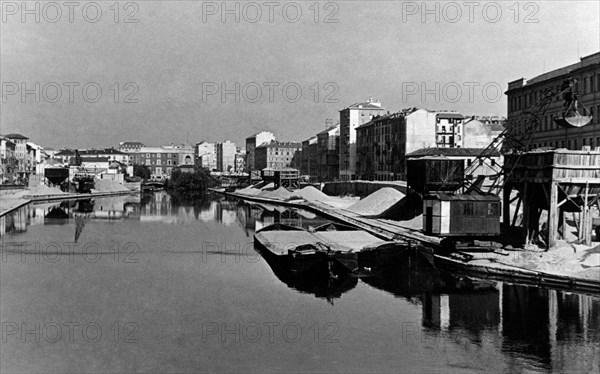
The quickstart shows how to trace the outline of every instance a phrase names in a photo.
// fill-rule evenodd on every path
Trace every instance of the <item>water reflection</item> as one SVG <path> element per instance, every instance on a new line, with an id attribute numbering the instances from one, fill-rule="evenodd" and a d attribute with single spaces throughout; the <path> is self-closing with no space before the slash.
<path id="1" fill-rule="evenodd" d="M 214 266 L 224 266 L 210 275 L 215 279 L 213 287 L 204 286 L 211 278 L 203 274 L 170 288 L 168 282 L 156 282 L 154 274 L 138 282 L 128 282 L 122 290 L 152 282 L 153 287 L 136 289 L 140 295 L 156 292 L 156 303 L 175 294 L 184 296 L 170 299 L 170 303 L 192 302 L 199 292 L 212 302 L 195 305 L 188 317 L 215 301 L 224 307 L 238 300 L 221 300 L 210 292 L 223 293 L 222 285 L 239 275 L 241 288 L 246 282 L 256 289 L 252 297 L 270 302 L 265 295 L 284 283 L 283 289 L 290 292 L 278 294 L 282 299 L 281 305 L 259 310 L 262 314 L 272 309 L 282 313 L 278 308 L 288 304 L 299 310 L 304 306 L 296 305 L 298 293 L 314 295 L 318 300 L 313 300 L 341 315 L 352 312 L 338 309 L 340 304 L 347 308 L 385 309 L 387 319 L 378 321 L 376 312 L 372 320 L 364 321 L 348 318 L 348 323 L 358 328 L 346 330 L 348 340 L 362 342 L 377 339 L 369 334 L 373 323 L 379 323 L 394 331 L 402 330 L 401 342 L 413 345 L 426 356 L 431 352 L 441 352 L 450 367 L 512 372 L 531 371 L 548 371 L 599 372 L 600 298 L 539 288 L 484 281 L 454 276 L 436 269 L 428 269 L 417 263 L 408 263 L 392 272 L 366 278 L 342 278 L 331 281 L 314 281 L 299 277 L 272 263 L 262 267 L 252 263 L 220 261 Z M 128 196 L 26 206 L 0 218 L 0 236 L 16 241 L 34 225 L 44 225 L 53 230 L 73 230 L 76 242 L 91 222 L 112 223 L 114 229 L 127 222 L 126 234 L 135 237 L 139 225 L 164 224 L 165 235 L 183 234 L 170 224 L 204 222 L 226 226 L 228 233 L 251 238 L 257 229 L 276 222 L 305 227 L 318 225 L 328 221 L 309 212 L 259 204 L 252 204 L 216 195 L 193 199 L 161 193 L 150 195 Z M 181 256 L 183 263 L 171 268 L 181 270 L 180 277 L 193 277 L 198 267 L 184 273 L 190 257 Z M 383 346 L 363 346 L 360 342 L 351 352 L 363 349 L 376 356 Z M 157 257 L 167 262 L 176 262 L 177 255 L 160 253 Z M 382 293 L 386 302 L 381 305 L 363 305 L 361 301 L 381 300 Z M 26 271 L 28 265 L 17 261 L 4 264 L 5 269 L 16 264 Z M 147 312 L 149 316 L 166 312 L 158 307 Z M 149 269 L 156 270 L 160 260 L 150 261 Z M 119 266 L 110 264 L 100 269 L 99 273 Z M 421 371 L 433 371 L 424 363 Z M 94 271 L 95 267 L 88 266 L 85 271 Z M 330 308 L 322 300 L 335 304 Z M 315 310 L 326 313 L 318 305 Z M 133 310 L 140 305 L 132 302 Z M 196 225 L 189 230 L 199 230 Z M 191 293 L 184 293 L 186 286 Z"/>
<path id="2" fill-rule="evenodd" d="M 190 198 L 184 195 L 170 195 L 163 191 L 150 194 L 132 195 L 63 201 L 55 203 L 31 204 L 16 210 L 0 218 L 0 236 L 11 235 L 25 232 L 30 225 L 43 224 L 72 224 L 74 218 L 83 216 L 92 220 L 138 220 L 142 222 L 182 223 L 194 221 L 216 221 L 227 226 L 236 225 L 242 228 L 250 238 L 255 231 L 267 225 L 277 222 L 304 227 L 315 226 L 329 221 L 312 213 L 298 209 L 291 210 L 270 205 L 248 203 L 218 195 L 209 194 L 194 198 Z"/>

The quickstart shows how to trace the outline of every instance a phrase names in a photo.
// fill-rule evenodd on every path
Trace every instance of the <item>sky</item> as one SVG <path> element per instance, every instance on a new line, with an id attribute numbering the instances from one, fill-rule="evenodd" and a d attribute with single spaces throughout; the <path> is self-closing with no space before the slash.
<path id="1" fill-rule="evenodd" d="M 243 147 L 245 137 L 262 130 L 272 131 L 278 140 L 301 141 L 325 129 L 327 119 L 339 122 L 339 109 L 373 98 L 390 112 L 412 107 L 440 110 L 457 110 L 464 114 L 506 115 L 505 91 L 510 80 L 532 77 L 578 61 L 582 57 L 600 51 L 600 1 L 477 1 L 473 2 L 351 1 L 242 2 L 238 1 L 82 1 L 70 7 L 61 2 L 27 2 L 24 10 L 20 1 L 1 1 L 0 16 L 0 75 L 2 98 L 0 105 L 0 134 L 19 132 L 42 146 L 57 148 L 116 147 L 121 141 L 140 141 L 147 145 L 230 140 Z"/>

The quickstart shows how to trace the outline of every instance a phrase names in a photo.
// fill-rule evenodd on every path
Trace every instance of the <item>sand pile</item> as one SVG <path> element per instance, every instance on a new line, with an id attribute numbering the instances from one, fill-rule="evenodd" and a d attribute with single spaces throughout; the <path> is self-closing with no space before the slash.
<path id="1" fill-rule="evenodd" d="M 403 221 L 408 222 L 414 220 L 417 216 L 421 222 L 422 220 L 423 201 L 418 194 L 409 194 L 402 199 L 397 203 L 393 205 L 376 217 L 398 221 Z M 422 222 L 420 224 L 422 227 Z"/>
<path id="2" fill-rule="evenodd" d="M 285 200 L 290 198 L 292 195 L 287 189 L 283 187 L 279 187 L 278 189 L 274 190 L 266 190 L 262 191 L 257 195 L 260 197 L 270 198 L 277 199 Z"/>
<path id="3" fill-rule="evenodd" d="M 130 191 L 128 188 L 118 183 L 111 180 L 106 179 L 102 179 L 94 178 L 94 188 L 90 191 L 95 192 L 121 192 Z"/>
<path id="4" fill-rule="evenodd" d="M 308 201 L 327 201 L 333 198 L 329 196 L 312 186 L 307 186 L 299 190 L 295 191 L 295 194 Z"/>
<path id="5" fill-rule="evenodd" d="M 268 190 L 272 190 L 274 186 L 274 184 L 272 183 L 260 182 L 256 184 L 255 185 L 244 188 L 237 191 L 239 193 L 250 196 L 257 196 L 263 191 Z"/>
<path id="6" fill-rule="evenodd" d="M 34 187 L 29 188 L 29 192 L 26 194 L 31 195 L 48 195 L 59 194 L 63 194 L 63 193 L 59 188 L 46 186 L 44 185 L 37 185 Z"/>
<path id="7" fill-rule="evenodd" d="M 393 188 L 389 187 L 385 187 L 378 190 L 346 209 L 359 215 L 368 216 L 377 216 L 381 214 L 403 199 L 405 195 Z"/>

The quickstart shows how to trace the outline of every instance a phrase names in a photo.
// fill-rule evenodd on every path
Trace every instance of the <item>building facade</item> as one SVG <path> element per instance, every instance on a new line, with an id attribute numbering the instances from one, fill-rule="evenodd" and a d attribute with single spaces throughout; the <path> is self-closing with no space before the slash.
<path id="1" fill-rule="evenodd" d="M 275 137 L 272 132 L 263 131 L 246 138 L 246 170 L 249 172 L 253 170 L 259 170 L 255 165 L 255 149 L 263 144 L 275 141 Z"/>
<path id="2" fill-rule="evenodd" d="M 216 147 L 215 143 L 206 142 L 196 143 L 194 147 L 195 159 L 196 165 L 207 169 L 211 171 L 217 171 Z"/>
<path id="3" fill-rule="evenodd" d="M 410 108 L 399 112 L 374 117 L 372 120 L 363 125 L 356 128 L 357 166 L 357 172 L 356 177 L 360 179 L 377 180 L 406 180 L 406 162 L 405 155 L 420 148 L 437 147 L 438 132 L 437 113 L 428 111 L 424 109 Z"/>
<path id="4" fill-rule="evenodd" d="M 356 103 L 340 111 L 340 128 L 339 171 L 339 178 L 342 180 L 351 180 L 356 178 L 356 164 L 357 160 L 356 149 L 356 128 L 370 121 L 373 116 L 380 115 L 385 113 L 385 108 L 381 108 L 381 103 L 370 98 L 367 102 Z"/>
<path id="5" fill-rule="evenodd" d="M 538 124 L 528 149 L 543 147 L 562 148 L 573 150 L 580 150 L 585 146 L 593 148 L 600 146 L 600 52 L 582 58 L 577 63 L 548 72 L 526 81 L 524 77 L 508 83 L 508 88 L 506 92 L 508 104 L 506 126 L 510 133 L 518 136 L 527 133 L 525 128 L 528 110 L 543 97 L 548 90 L 559 92 L 564 81 L 569 78 L 576 80 L 574 89 L 578 94 L 579 102 L 589 110 L 589 114 L 593 116 L 592 122 L 585 126 L 578 128 L 562 128 L 555 123 L 553 117 L 562 115 L 564 102 L 562 97 L 556 97 L 552 102 Z M 578 111 L 583 115 L 581 104 Z M 506 147 L 511 147 L 509 142 Z"/>
<path id="6" fill-rule="evenodd" d="M 255 170 L 261 170 L 265 168 L 269 168 L 278 169 L 288 167 L 299 168 L 301 164 L 301 161 L 297 159 L 296 152 L 300 151 L 302 147 L 302 143 L 288 142 L 279 142 L 273 141 L 255 148 Z"/>
<path id="7" fill-rule="evenodd" d="M 33 150 L 29 147 L 27 145 L 29 138 L 20 134 L 13 133 L 3 136 L 15 144 L 14 156 L 16 164 L 15 165 L 14 173 L 17 180 L 25 180 L 32 171 L 32 165 L 35 172 L 35 168 L 32 164 L 31 159 L 32 156 L 31 153 Z"/>
<path id="8" fill-rule="evenodd" d="M 463 126 L 463 142 L 462 146 L 465 148 L 485 148 L 504 131 L 503 121 L 493 122 L 473 117 L 465 119 Z"/>
<path id="9" fill-rule="evenodd" d="M 217 171 L 222 172 L 234 172 L 236 163 L 235 162 L 235 156 L 237 152 L 235 143 L 228 141 L 220 143 L 216 143 L 216 151 Z"/>
<path id="10" fill-rule="evenodd" d="M 132 152 L 139 151 L 142 147 L 146 146 L 143 143 L 139 142 L 120 142 L 118 148 L 119 151 L 124 152 Z"/>
<path id="11" fill-rule="evenodd" d="M 7 138 L 0 136 L 0 183 L 4 183 L 11 184 L 15 178 L 17 169 L 17 160 L 15 156 L 16 144 Z"/>
<path id="12" fill-rule="evenodd" d="M 317 134 L 317 177 L 318 181 L 333 181 L 339 179 L 339 144 L 340 124 L 329 128 L 328 129 Z"/>
<path id="13" fill-rule="evenodd" d="M 134 165 L 146 165 L 150 170 L 152 174 L 151 177 L 153 179 L 162 180 L 170 178 L 171 173 L 174 167 L 179 165 L 180 154 L 176 149 L 160 147 L 147 147 L 145 146 L 140 148 L 137 152 L 132 153 Z"/>
<path id="14" fill-rule="evenodd" d="M 246 165 L 245 167 L 246 157 L 245 150 L 241 149 L 238 148 L 235 157 L 235 172 L 238 173 L 245 173 L 246 171 Z"/>
<path id="15" fill-rule="evenodd" d="M 317 136 L 314 136 L 302 142 L 302 151 L 300 155 L 301 162 L 301 166 L 300 171 L 301 175 L 306 175 L 311 177 L 316 178 L 317 174 L 318 166 L 317 141 Z"/>
<path id="16" fill-rule="evenodd" d="M 436 114 L 436 146 L 439 148 L 458 148 L 462 147 L 463 139 L 463 126 L 464 116 L 459 113 L 453 112 L 442 112 Z"/>

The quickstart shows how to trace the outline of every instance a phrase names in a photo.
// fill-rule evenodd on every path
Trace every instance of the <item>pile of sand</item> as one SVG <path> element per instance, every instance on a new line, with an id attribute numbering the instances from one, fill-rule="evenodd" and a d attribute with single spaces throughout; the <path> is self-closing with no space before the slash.
<path id="1" fill-rule="evenodd" d="M 347 210 L 362 216 L 377 216 L 381 214 L 403 199 L 405 195 L 393 188 L 389 187 L 385 187 L 374 192 L 350 207 Z"/>
<path id="2" fill-rule="evenodd" d="M 37 185 L 28 189 L 28 195 L 46 195 L 63 194 L 63 193 L 59 188 L 46 186 L 44 185 Z"/>
<path id="3" fill-rule="evenodd" d="M 244 195 L 252 196 L 256 196 L 260 195 L 263 191 L 268 191 L 273 190 L 274 186 L 274 183 L 269 183 L 261 182 L 251 186 L 238 190 L 237 192 Z"/>
<path id="4" fill-rule="evenodd" d="M 276 199 L 284 200 L 288 199 L 293 196 L 292 195 L 287 189 L 283 187 L 279 187 L 278 189 L 274 190 L 265 190 L 261 191 L 258 195 L 260 197 Z"/>
<path id="5" fill-rule="evenodd" d="M 90 191 L 95 192 L 129 192 L 129 189 L 123 185 L 108 179 L 102 179 L 94 178 L 94 188 Z"/>
<path id="6" fill-rule="evenodd" d="M 299 190 L 295 191 L 295 194 L 308 201 L 327 201 L 331 199 L 331 197 L 320 191 L 312 186 L 307 186 Z"/>

